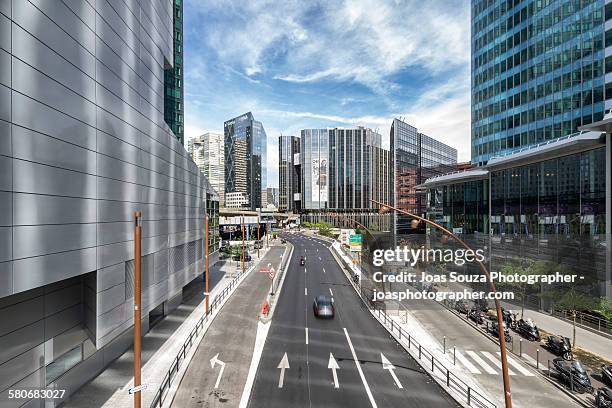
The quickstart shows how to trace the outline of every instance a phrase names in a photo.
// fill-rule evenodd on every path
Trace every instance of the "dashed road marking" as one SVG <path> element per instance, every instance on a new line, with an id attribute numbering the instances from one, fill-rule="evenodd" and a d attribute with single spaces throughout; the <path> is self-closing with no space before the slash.
<path id="1" fill-rule="evenodd" d="M 520 363 L 509 356 L 507 356 L 508 363 L 512 366 L 522 374 L 526 376 L 536 376 L 531 371 L 523 367 Z M 497 352 L 497 356 L 501 357 L 501 352 Z"/>
<path id="2" fill-rule="evenodd" d="M 497 357 L 490 353 L 486 351 L 481 351 L 482 356 L 483 355 L 501 370 L 502 367 L 501 362 Z M 511 375 L 515 375 L 514 371 L 508 368 L 508 374 Z"/>
<path id="3" fill-rule="evenodd" d="M 467 350 L 466 352 L 473 360 L 477 362 L 479 366 L 483 368 L 487 373 L 492 374 L 497 374 L 496 370 L 483 360 L 476 352 Z"/>
<path id="4" fill-rule="evenodd" d="M 481 374 L 481 371 L 466 358 L 461 352 L 457 351 L 455 351 L 455 355 L 456 357 L 467 370 L 473 374 Z"/>

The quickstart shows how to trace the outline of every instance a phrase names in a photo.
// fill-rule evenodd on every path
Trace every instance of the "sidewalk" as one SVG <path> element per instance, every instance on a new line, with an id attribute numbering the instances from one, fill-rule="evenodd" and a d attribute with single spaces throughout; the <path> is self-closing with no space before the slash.
<path id="1" fill-rule="evenodd" d="M 203 288 L 201 279 L 196 279 L 185 288 L 183 303 L 174 311 L 166 316 L 143 337 L 142 346 L 142 384 L 146 383 L 150 386 L 142 395 L 142 407 L 148 407 L 159 385 L 190 332 L 204 313 L 204 301 Z M 98 376 L 70 397 L 63 406 L 79 408 L 92 407 L 131 408 L 133 404 L 133 397 L 126 392 L 133 382 L 133 351 L 131 348 L 113 362 Z M 229 285 L 236 270 L 236 263 L 229 261 L 220 261 L 210 268 L 209 280 L 210 294 L 210 302 Z M 266 255 L 267 250 L 262 250 L 260 254 L 260 260 Z M 252 253 L 253 257 L 257 263 L 256 253 Z"/>

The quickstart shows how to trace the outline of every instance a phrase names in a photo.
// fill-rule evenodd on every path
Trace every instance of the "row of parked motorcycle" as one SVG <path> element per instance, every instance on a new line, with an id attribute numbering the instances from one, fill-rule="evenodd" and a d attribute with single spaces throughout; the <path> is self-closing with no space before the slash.
<path id="1" fill-rule="evenodd" d="M 548 335 L 543 345 L 550 351 L 558 357 L 553 360 L 554 368 L 561 380 L 573 390 L 582 393 L 586 392 L 591 393 L 595 392 L 589 376 L 581 362 L 574 359 L 570 338 L 559 335 Z M 517 318 L 518 314 L 511 311 L 502 309 L 504 334 L 506 342 L 511 342 L 510 328 L 530 341 L 542 341 L 540 331 L 532 319 Z M 496 312 L 483 308 L 469 308 L 465 302 L 456 302 L 454 306 L 456 311 L 467 316 L 470 320 L 479 325 L 486 325 L 489 333 L 498 338 L 499 333 Z M 612 408 L 612 390 L 608 388 L 600 388 L 596 394 L 595 402 L 597 407 Z M 600 376 L 602 382 L 612 387 L 612 365 L 602 365 Z"/>

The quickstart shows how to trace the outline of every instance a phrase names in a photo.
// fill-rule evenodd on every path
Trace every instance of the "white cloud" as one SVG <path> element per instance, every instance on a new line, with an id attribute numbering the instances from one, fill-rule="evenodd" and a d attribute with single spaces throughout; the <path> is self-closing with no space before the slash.
<path id="1" fill-rule="evenodd" d="M 228 21 L 207 31 L 207 41 L 225 64 L 239 67 L 248 76 L 271 72 L 275 79 L 298 83 L 314 82 L 322 80 L 353 81 L 367 86 L 381 95 L 398 88 L 389 77 L 408 67 L 416 67 L 430 73 L 447 72 L 455 67 L 468 64 L 470 56 L 469 27 L 470 8 L 468 2 L 441 0 L 428 0 L 426 8 L 421 0 L 369 0 L 331 1 L 319 3 L 290 0 L 281 2 L 245 0 L 219 0 L 199 4 L 204 13 L 213 9 L 229 13 Z"/>

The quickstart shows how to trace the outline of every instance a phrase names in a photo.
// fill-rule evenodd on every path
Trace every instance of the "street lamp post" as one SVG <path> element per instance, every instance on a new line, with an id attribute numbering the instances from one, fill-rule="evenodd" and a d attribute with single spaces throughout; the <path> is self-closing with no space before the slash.
<path id="1" fill-rule="evenodd" d="M 134 212 L 135 219 L 134 242 L 134 388 L 141 386 L 141 240 L 142 232 L 141 227 L 141 212 Z M 134 391 L 134 408 L 141 408 L 141 391 Z"/>
<path id="2" fill-rule="evenodd" d="M 500 348 L 502 371 L 504 390 L 504 399 L 506 408 L 512 408 L 512 403 L 508 367 L 507 354 L 505 344 L 505 338 L 503 317 L 499 300 L 500 299 L 494 298 L 498 324 L 498 333 Z M 430 225 L 443 232 L 454 239 L 467 250 L 473 251 L 465 242 L 452 232 L 444 227 L 430 220 L 373 199 L 370 199 L 370 201 L 381 206 L 381 213 L 392 210 L 410 217 L 414 219 Z M 476 260 L 482 272 L 487 278 L 487 280 L 493 293 L 497 293 L 495 285 L 491 279 L 489 271 L 481 261 Z"/>
<path id="3" fill-rule="evenodd" d="M 205 225 L 205 250 L 204 248 L 205 254 L 205 313 L 208 314 L 209 308 L 209 247 L 208 249 L 209 243 L 209 233 L 208 216 L 207 212 L 204 219 Z"/>

